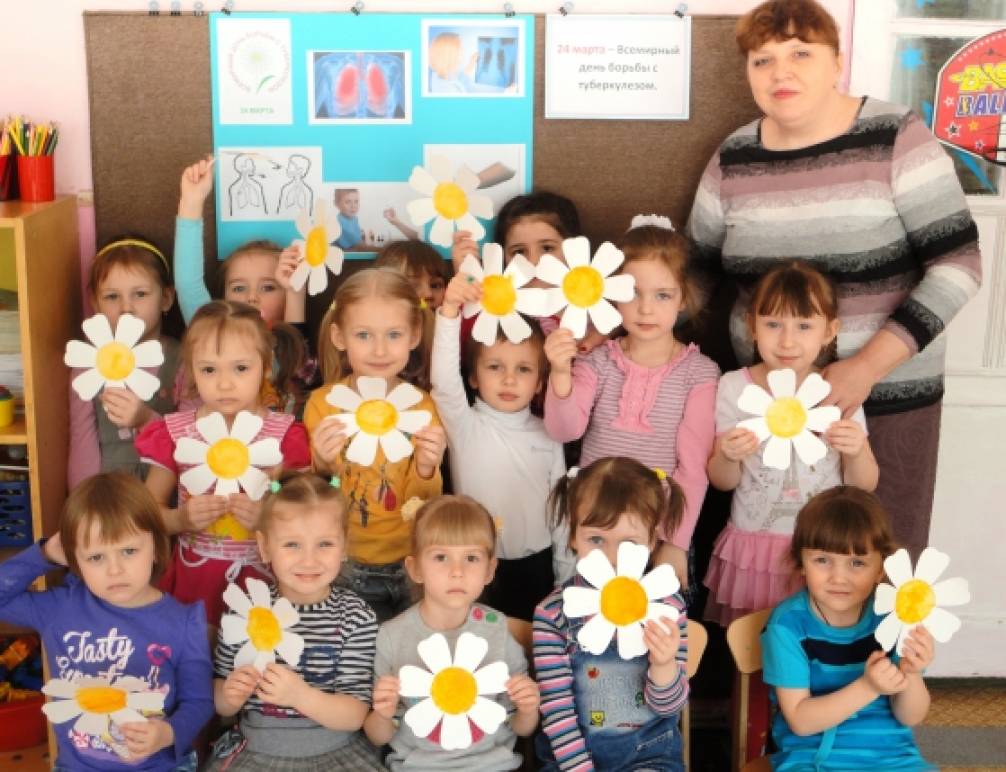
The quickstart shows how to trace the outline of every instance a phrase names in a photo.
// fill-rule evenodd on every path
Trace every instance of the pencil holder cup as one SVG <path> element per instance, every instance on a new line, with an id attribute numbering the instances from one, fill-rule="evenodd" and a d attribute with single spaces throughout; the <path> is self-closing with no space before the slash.
<path id="1" fill-rule="evenodd" d="M 54 167 L 52 155 L 41 155 L 39 156 L 17 156 L 18 180 L 22 200 L 32 202 L 44 202 L 54 200 Z"/>
<path id="2" fill-rule="evenodd" d="M 0 155 L 0 201 L 16 199 L 19 197 L 16 155 L 12 154 Z"/>
<path id="3" fill-rule="evenodd" d="M 0 428 L 11 425 L 14 421 L 15 401 L 12 394 L 6 387 L 0 386 Z"/>

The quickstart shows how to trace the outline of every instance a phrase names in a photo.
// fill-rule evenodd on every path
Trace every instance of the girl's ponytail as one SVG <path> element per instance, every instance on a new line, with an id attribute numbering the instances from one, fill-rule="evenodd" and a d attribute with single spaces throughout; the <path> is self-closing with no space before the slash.
<path id="1" fill-rule="evenodd" d="M 272 375 L 273 384 L 278 392 L 288 395 L 294 393 L 293 379 L 301 369 L 306 361 L 307 351 L 303 336 L 292 326 L 284 322 L 274 322 L 271 326 L 271 332 L 273 339 L 273 351 L 275 358 L 275 365 Z"/>

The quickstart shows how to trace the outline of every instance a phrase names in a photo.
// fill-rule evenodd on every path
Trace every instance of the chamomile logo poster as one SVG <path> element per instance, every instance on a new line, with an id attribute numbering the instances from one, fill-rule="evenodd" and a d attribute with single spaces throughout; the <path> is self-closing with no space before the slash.
<path id="1" fill-rule="evenodd" d="M 415 167 L 428 167 L 434 155 L 447 159 L 455 175 L 466 166 L 477 180 L 477 193 L 491 199 L 493 214 L 509 199 L 532 188 L 534 23 L 531 16 L 489 19 L 483 15 L 447 14 L 366 14 L 211 14 L 210 26 L 218 255 L 224 257 L 245 241 L 267 238 L 284 245 L 298 238 L 297 216 L 322 209 L 339 219 L 338 246 L 348 259 L 369 258 L 390 240 L 429 237 L 430 222 L 414 223 L 407 207 L 419 195 L 408 183 Z M 482 221 L 487 233 L 492 233 L 491 220 Z"/>

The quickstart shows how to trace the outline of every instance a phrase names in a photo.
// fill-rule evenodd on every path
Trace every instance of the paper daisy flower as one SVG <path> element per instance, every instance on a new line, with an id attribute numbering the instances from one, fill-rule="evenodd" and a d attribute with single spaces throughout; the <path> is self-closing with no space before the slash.
<path id="1" fill-rule="evenodd" d="M 525 287 L 535 276 L 535 268 L 521 255 L 516 255 L 504 271 L 503 266 L 503 250 L 499 244 L 488 243 L 483 246 L 481 264 L 471 255 L 465 257 L 458 272 L 470 275 L 481 283 L 483 295 L 480 301 L 466 303 L 464 309 L 465 318 L 478 314 L 472 333 L 473 339 L 489 346 L 494 345 L 500 326 L 509 341 L 516 344 L 531 336 L 531 328 L 521 315 L 542 316 L 545 304 L 545 290 Z"/>
<path id="2" fill-rule="evenodd" d="M 327 272 L 331 271 L 334 275 L 339 275 L 343 267 L 344 253 L 334 242 L 341 236 L 341 228 L 336 213 L 328 209 L 325 202 L 319 199 L 315 204 L 313 216 L 306 211 L 301 211 L 296 218 L 296 226 L 301 238 L 295 242 L 300 245 L 302 259 L 291 276 L 290 283 L 293 289 L 300 290 L 306 282 L 308 286 L 308 294 L 315 295 L 324 291 L 328 285 Z"/>
<path id="3" fill-rule="evenodd" d="M 401 697 L 424 698 L 405 712 L 403 719 L 417 737 L 426 738 L 440 725 L 439 737 L 441 746 L 446 750 L 463 749 L 470 746 L 473 740 L 469 721 L 487 735 L 495 733 L 506 717 L 506 709 L 499 703 L 481 696 L 503 693 L 509 676 L 506 662 L 498 661 L 476 669 L 488 651 L 487 640 L 466 631 L 457 638 L 453 660 L 445 637 L 439 632 L 418 643 L 417 651 L 427 669 L 405 664 L 399 671 Z"/>
<path id="4" fill-rule="evenodd" d="M 763 462 L 770 467 L 784 471 L 790 466 L 793 447 L 803 464 L 810 466 L 821 460 L 827 454 L 827 445 L 811 432 L 824 432 L 830 424 L 840 419 L 841 413 L 837 406 L 814 407 L 830 393 L 830 386 L 818 373 L 809 373 L 797 391 L 795 371 L 789 368 L 768 372 L 767 379 L 771 394 L 756 384 L 746 385 L 736 403 L 743 412 L 759 416 L 741 421 L 737 425 L 753 432 L 761 443 L 768 439 L 763 452 Z"/>
<path id="5" fill-rule="evenodd" d="M 616 633 L 618 652 L 621 658 L 630 659 L 645 654 L 647 650 L 643 638 L 643 627 L 646 622 L 664 617 L 676 622 L 679 616 L 677 609 L 658 601 L 678 591 L 680 584 L 671 565 L 661 564 L 643 576 L 651 552 L 646 546 L 625 541 L 619 544 L 617 555 L 617 572 L 600 549 L 595 549 L 577 562 L 577 571 L 592 587 L 569 586 L 563 592 L 563 612 L 569 618 L 593 616 L 580 630 L 576 640 L 589 653 L 600 655 L 606 651 Z"/>
<path id="6" fill-rule="evenodd" d="M 609 301 L 626 302 L 632 299 L 634 292 L 634 277 L 628 274 L 611 276 L 624 260 L 622 252 L 609 242 L 602 243 L 591 262 L 589 240 L 585 237 L 577 237 L 563 241 L 563 254 L 566 264 L 550 253 L 543 255 L 537 267 L 537 277 L 554 286 L 548 289 L 544 315 L 553 315 L 565 307 L 559 326 L 572 330 L 574 338 L 581 339 L 586 333 L 588 315 L 598 331 L 605 335 L 621 323 L 622 317 Z"/>
<path id="7" fill-rule="evenodd" d="M 290 667 L 296 666 L 304 650 L 304 639 L 289 629 L 299 622 L 299 615 L 289 600 L 280 596 L 273 605 L 268 586 L 261 580 L 248 578 L 245 583 L 248 593 L 242 592 L 238 586 L 232 583 L 227 586 L 222 598 L 234 613 L 224 615 L 221 620 L 221 633 L 224 643 L 231 645 L 245 643 L 234 657 L 235 669 L 250 663 L 261 673 L 269 663 L 275 662 L 277 652 Z"/>
<path id="8" fill-rule="evenodd" d="M 152 691 L 147 683 L 138 677 L 124 676 L 112 681 L 105 678 L 87 677 L 74 681 L 59 679 L 50 680 L 42 689 L 43 693 L 54 699 L 41 707 L 50 722 L 60 725 L 76 717 L 73 728 L 75 732 L 100 737 L 108 732 L 110 722 L 118 724 L 133 722 L 143 722 L 148 719 L 139 711 L 163 712 L 165 693 L 158 691 Z"/>
<path id="9" fill-rule="evenodd" d="M 259 467 L 271 467 L 283 462 L 279 442 L 275 437 L 252 442 L 263 426 L 263 419 L 247 411 L 241 411 L 235 416 L 229 432 L 223 414 L 213 413 L 196 421 L 196 428 L 203 440 L 187 437 L 179 438 L 173 457 L 179 463 L 196 465 L 181 474 L 179 481 L 191 495 L 202 495 L 216 481 L 215 495 L 224 496 L 244 490 L 252 500 L 260 499 L 267 489 L 270 479 Z"/>
<path id="10" fill-rule="evenodd" d="M 875 630 L 875 637 L 886 652 L 895 646 L 898 655 L 902 654 L 904 642 L 910 631 L 920 624 L 928 629 L 935 639 L 943 644 L 961 627 L 960 618 L 940 607 L 961 605 L 971 601 L 967 580 L 958 577 L 935 582 L 949 565 L 949 556 L 933 548 L 925 548 L 921 554 L 913 574 L 909 553 L 904 549 L 899 549 L 884 561 L 884 567 L 891 584 L 880 582 L 875 593 L 874 610 L 876 614 L 887 614 Z"/>
<path id="11" fill-rule="evenodd" d="M 493 207 L 489 196 L 476 193 L 480 183 L 476 174 L 463 164 L 453 173 L 451 162 L 444 156 L 432 155 L 429 160 L 429 167 L 415 166 L 408 181 L 412 188 L 426 197 L 411 201 L 407 206 L 407 211 L 413 223 L 419 228 L 433 220 L 428 239 L 434 244 L 450 248 L 455 228 L 470 231 L 477 242 L 485 236 L 485 229 L 477 218 L 490 219 L 493 215 Z"/>
<path id="12" fill-rule="evenodd" d="M 160 366 L 164 361 L 163 348 L 158 340 L 139 342 L 145 331 L 144 321 L 128 313 L 120 315 L 114 334 L 105 314 L 97 314 L 85 320 L 82 325 L 83 331 L 90 343 L 72 340 L 66 344 L 64 363 L 71 368 L 88 368 L 73 380 L 72 386 L 82 400 L 89 401 L 105 386 L 126 387 L 145 401 L 153 397 L 160 385 L 160 379 L 140 368 Z"/>
<path id="13" fill-rule="evenodd" d="M 406 434 L 412 434 L 431 422 L 432 416 L 429 410 L 407 410 L 422 400 L 422 393 L 410 384 L 403 382 L 387 393 L 387 383 L 383 378 L 363 376 L 356 379 L 357 392 L 343 384 L 334 385 L 325 399 L 329 404 L 346 412 L 331 416 L 345 424 L 345 435 L 352 438 L 345 455 L 349 461 L 366 466 L 373 464 L 379 444 L 389 462 L 396 462 L 410 456 L 414 449 Z"/>

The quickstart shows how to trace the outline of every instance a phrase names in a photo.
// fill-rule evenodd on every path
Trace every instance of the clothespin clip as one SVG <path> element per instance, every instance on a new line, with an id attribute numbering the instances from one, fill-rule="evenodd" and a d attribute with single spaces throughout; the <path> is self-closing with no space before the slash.
<path id="1" fill-rule="evenodd" d="M 574 2 L 564 2 L 557 11 L 563 16 L 567 16 L 573 11 L 574 7 Z"/>
<path id="2" fill-rule="evenodd" d="M 503 6 L 504 16 L 508 18 L 513 18 L 516 14 L 512 2 L 504 2 Z"/>
<path id="3" fill-rule="evenodd" d="M 229 16 L 232 12 L 235 4 L 235 0 L 226 0 L 221 10 L 225 14 Z"/>
<path id="4" fill-rule="evenodd" d="M 674 11 L 674 15 L 678 17 L 683 19 L 687 13 L 688 7 L 686 3 L 679 3 Z"/>
<path id="5" fill-rule="evenodd" d="M 155 0 L 151 0 L 148 4 L 148 15 L 153 16 L 159 15 L 159 4 Z"/>
<path id="6" fill-rule="evenodd" d="M 193 15 L 199 17 L 203 16 L 205 14 L 203 1 L 197 0 L 193 6 Z"/>
<path id="7" fill-rule="evenodd" d="M 180 0 L 172 0 L 170 4 L 170 16 L 181 16 L 181 4 Z"/>
<path id="8" fill-rule="evenodd" d="M 350 9 L 350 11 L 353 15 L 358 16 L 361 14 L 365 6 L 364 2 L 361 0 L 357 0 Z"/>

